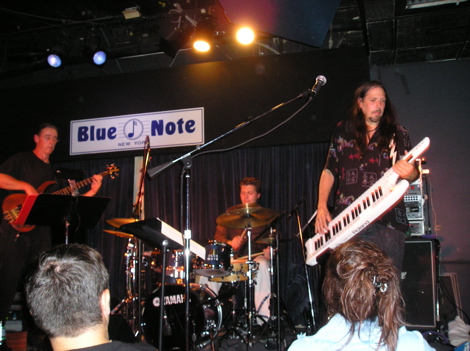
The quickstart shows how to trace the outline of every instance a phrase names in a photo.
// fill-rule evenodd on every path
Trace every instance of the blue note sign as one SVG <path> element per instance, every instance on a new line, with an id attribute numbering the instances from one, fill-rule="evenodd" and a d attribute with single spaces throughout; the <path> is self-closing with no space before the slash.
<path id="1" fill-rule="evenodd" d="M 175 147 L 193 145 L 200 145 L 204 143 L 204 108 L 198 108 L 139 114 L 71 121 L 70 136 L 70 154 L 72 155 L 141 149 L 145 142 L 145 138 L 149 136 L 151 148 Z"/>

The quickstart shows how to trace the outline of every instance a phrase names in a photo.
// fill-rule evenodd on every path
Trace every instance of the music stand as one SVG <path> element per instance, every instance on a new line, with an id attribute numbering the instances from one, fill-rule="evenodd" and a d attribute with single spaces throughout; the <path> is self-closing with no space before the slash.
<path id="1" fill-rule="evenodd" d="M 151 218 L 140 221 L 137 221 L 130 223 L 122 225 L 119 229 L 124 232 L 131 234 L 153 247 L 161 248 L 162 244 L 164 240 L 168 240 L 167 248 L 173 250 L 181 249 L 183 246 L 176 241 L 170 238 L 166 235 L 162 233 L 162 222 L 155 218 Z"/>
<path id="2" fill-rule="evenodd" d="M 134 222 L 120 226 L 121 231 L 134 235 L 135 237 L 152 246 L 160 248 L 163 253 L 162 262 L 162 272 L 160 296 L 161 305 L 159 318 L 160 320 L 158 332 L 158 345 L 154 345 L 160 350 L 163 350 L 163 329 L 165 292 L 166 260 L 167 250 L 170 249 L 175 250 L 183 248 L 181 244 L 183 240 L 182 234 L 162 221 L 156 218 L 151 218 Z"/>
<path id="3" fill-rule="evenodd" d="M 93 197 L 45 194 L 29 195 L 24 202 L 18 217 L 14 224 L 19 225 L 61 226 L 65 224 L 65 243 L 68 244 L 68 228 L 70 223 L 70 219 L 74 213 L 78 215 L 80 219 L 80 228 L 93 228 L 96 224 L 110 200 L 110 198 L 104 197 Z"/>

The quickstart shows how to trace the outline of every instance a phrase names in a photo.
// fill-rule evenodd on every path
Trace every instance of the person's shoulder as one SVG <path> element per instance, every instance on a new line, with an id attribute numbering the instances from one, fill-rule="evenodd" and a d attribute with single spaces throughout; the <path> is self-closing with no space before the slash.
<path id="1" fill-rule="evenodd" d="M 352 133 L 354 128 L 351 122 L 352 121 L 346 120 L 342 121 L 341 121 L 336 124 L 332 131 L 332 135 L 343 135 L 347 133 Z"/>
<path id="2" fill-rule="evenodd" d="M 396 129 L 397 127 L 397 132 L 405 135 L 408 135 L 409 133 L 406 127 L 400 124 L 397 124 Z"/>
<path id="3" fill-rule="evenodd" d="M 149 344 L 144 342 L 130 343 L 126 343 L 118 341 L 114 341 L 110 344 L 114 344 L 117 346 L 120 344 L 120 347 L 115 347 L 114 346 L 113 350 L 128 351 L 154 351 L 157 349 L 156 348 Z"/>
<path id="4" fill-rule="evenodd" d="M 351 121 L 344 120 L 337 122 L 337 123 L 334 128 L 336 130 L 344 130 L 350 127 L 351 123 L 349 122 Z"/>
<path id="5" fill-rule="evenodd" d="M 80 349 L 75 349 L 71 351 L 151 351 L 155 351 L 156 348 L 147 343 L 142 342 L 136 343 L 126 343 L 119 341 L 113 341 L 111 342 L 94 346 Z"/>
<path id="6" fill-rule="evenodd" d="M 405 327 L 401 327 L 399 331 L 398 343 L 397 347 L 397 351 L 406 351 L 412 349 L 416 351 L 435 351 L 435 349 L 431 347 L 423 337 L 418 331 L 408 331 Z"/>

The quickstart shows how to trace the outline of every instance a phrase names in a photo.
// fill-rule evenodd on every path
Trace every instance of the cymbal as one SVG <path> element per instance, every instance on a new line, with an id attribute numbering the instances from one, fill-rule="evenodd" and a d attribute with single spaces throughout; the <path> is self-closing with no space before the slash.
<path id="1" fill-rule="evenodd" d="M 118 231 L 108 230 L 102 230 L 107 233 L 108 233 L 121 237 L 130 239 L 134 237 L 133 235 Z"/>
<path id="2" fill-rule="evenodd" d="M 112 219 L 106 220 L 106 222 L 114 227 L 119 228 L 123 225 L 136 222 L 137 220 L 134 218 L 114 218 Z"/>
<path id="3" fill-rule="evenodd" d="M 270 246 L 272 246 L 276 244 L 276 239 L 274 238 L 269 237 L 267 238 L 263 238 L 256 241 L 255 242 L 255 243 L 262 244 L 266 244 Z M 279 239 L 279 243 L 283 243 L 291 241 L 290 239 Z"/>
<path id="4" fill-rule="evenodd" d="M 278 212 L 261 206 L 257 204 L 241 204 L 231 208 L 226 212 L 217 217 L 216 223 L 222 226 L 230 228 L 246 228 L 248 224 L 252 227 L 257 227 L 264 226 L 269 224 L 280 215 Z"/>

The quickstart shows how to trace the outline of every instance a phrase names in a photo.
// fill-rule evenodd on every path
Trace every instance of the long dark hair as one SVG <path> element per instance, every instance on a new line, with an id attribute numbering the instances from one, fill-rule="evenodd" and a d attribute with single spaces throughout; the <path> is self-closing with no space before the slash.
<path id="1" fill-rule="evenodd" d="M 403 314 L 403 300 L 400 290 L 398 273 L 391 259 L 380 249 L 374 244 L 360 240 L 350 240 L 333 251 L 327 262 L 326 273 L 323 289 L 329 316 L 340 313 L 351 324 L 350 337 L 346 343 L 348 343 L 357 329 L 359 333 L 363 322 L 377 318 L 381 329 L 381 334 L 377 349 L 385 345 L 389 351 L 395 351 L 397 346 L 399 328 L 404 325 Z"/>
<path id="2" fill-rule="evenodd" d="M 350 111 L 349 119 L 352 125 L 357 145 L 361 154 L 365 152 L 367 145 L 366 125 L 363 113 L 359 106 L 358 101 L 359 99 L 363 99 L 372 88 L 380 87 L 384 90 L 386 98 L 384 112 L 379 124 L 379 129 L 380 135 L 378 144 L 380 149 L 388 149 L 390 142 L 397 130 L 397 118 L 396 111 L 389 97 L 385 88 L 381 82 L 377 81 L 369 81 L 364 83 L 355 90 L 353 106 Z"/>

